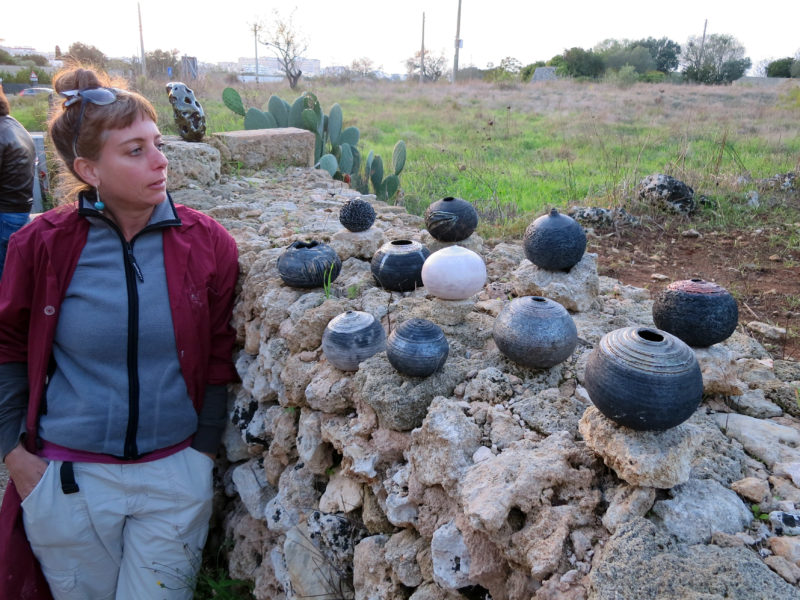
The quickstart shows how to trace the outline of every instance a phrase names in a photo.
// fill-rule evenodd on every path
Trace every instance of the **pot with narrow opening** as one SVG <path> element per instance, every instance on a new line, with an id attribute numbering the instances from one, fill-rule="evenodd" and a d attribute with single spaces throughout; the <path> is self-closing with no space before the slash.
<path id="1" fill-rule="evenodd" d="M 565 308 L 559 303 L 547 298 L 536 296 L 524 296 L 510 301 L 498 314 L 493 327 L 493 338 L 501 353 L 518 364 L 530 368 L 543 369 L 552 367 L 566 360 L 573 352 L 577 344 L 577 330 L 573 320 Z"/>
<path id="2" fill-rule="evenodd" d="M 441 328 L 427 319 L 412 318 L 398 325 L 388 336 L 386 347 L 387 357 L 391 365 L 399 372 L 406 375 L 417 377 L 426 377 L 431 375 L 441 368 L 445 363 L 449 352 L 449 344 Z"/>
<path id="3" fill-rule="evenodd" d="M 478 213 L 472 204 L 464 199 L 453 197 L 445 197 L 431 204 L 425 212 L 426 229 L 436 239 L 443 242 L 458 242 L 466 239 L 476 230 L 478 223 Z"/>
<path id="4" fill-rule="evenodd" d="M 373 256 L 371 263 L 371 271 L 377 284 L 385 289 L 393 291 L 411 291 L 423 285 L 421 274 L 423 264 L 430 254 L 428 248 L 419 242 L 405 239 L 391 241 L 381 246 Z"/>
<path id="5" fill-rule="evenodd" d="M 296 241 L 289 245 L 279 257 L 277 261 L 277 265 L 280 276 L 287 285 L 300 288 L 308 288 L 321 287 L 334 281 L 339 275 L 342 264 L 335 250 L 331 246 L 315 240 L 310 241 Z"/>
<path id="6" fill-rule="evenodd" d="M 653 320 L 657 327 L 678 337 L 690 346 L 705 347 L 724 341 L 734 332 L 738 323 L 738 306 L 736 301 L 726 289 L 715 283 L 698 278 L 687 280 L 677 281 L 670 284 L 656 296 L 652 309 Z"/>
<path id="7" fill-rule="evenodd" d="M 665 331 L 647 327 L 629 327 L 615 330 L 605 335 L 591 353 L 587 362 L 584 377 L 584 385 L 593 403 L 605 416 L 619 424 L 635 430 L 665 430 L 679 425 L 692 415 L 702 401 L 703 385 L 701 371 L 693 350 L 680 339 Z"/>
<path id="8" fill-rule="evenodd" d="M 543 269 L 551 271 L 567 271 L 580 261 L 586 249 L 586 235 L 579 223 L 567 215 L 561 214 L 555 207 L 549 213 L 534 220 L 527 228 L 523 238 L 523 246 L 526 257 L 537 266 Z"/>
<path id="9" fill-rule="evenodd" d="M 361 311 L 348 310 L 332 319 L 325 328 L 322 339 L 322 351 L 328 361 L 335 367 L 343 371 L 357 371 L 361 362 L 386 348 L 386 335 L 382 325 L 372 314 Z"/>

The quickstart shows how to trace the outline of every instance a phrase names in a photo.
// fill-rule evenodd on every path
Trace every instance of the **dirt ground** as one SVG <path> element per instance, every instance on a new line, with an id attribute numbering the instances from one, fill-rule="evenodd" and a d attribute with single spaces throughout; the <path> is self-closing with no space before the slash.
<path id="1" fill-rule="evenodd" d="M 594 229 L 594 235 L 590 234 L 587 250 L 598 254 L 598 273 L 618 279 L 626 284 L 649 289 L 652 297 L 673 281 L 698 277 L 715 282 L 730 291 L 738 301 L 740 327 L 758 339 L 770 352 L 774 358 L 800 360 L 800 249 L 797 244 L 800 237 L 800 220 L 788 222 L 766 216 L 755 219 L 744 228 L 711 229 L 698 227 L 685 217 L 655 217 L 638 226 L 628 225 Z M 780 340 L 772 341 L 746 329 L 746 323 L 759 321 L 785 329 L 786 333 Z"/>

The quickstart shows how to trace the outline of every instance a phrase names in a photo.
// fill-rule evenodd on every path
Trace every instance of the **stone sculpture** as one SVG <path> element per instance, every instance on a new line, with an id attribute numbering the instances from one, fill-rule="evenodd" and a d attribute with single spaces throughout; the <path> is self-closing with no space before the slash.
<path id="1" fill-rule="evenodd" d="M 194 142 L 202 141 L 206 131 L 206 121 L 203 108 L 195 98 L 193 90 L 180 82 L 170 82 L 166 86 L 169 101 L 173 108 L 175 120 L 179 130 L 180 135 L 185 141 Z"/>

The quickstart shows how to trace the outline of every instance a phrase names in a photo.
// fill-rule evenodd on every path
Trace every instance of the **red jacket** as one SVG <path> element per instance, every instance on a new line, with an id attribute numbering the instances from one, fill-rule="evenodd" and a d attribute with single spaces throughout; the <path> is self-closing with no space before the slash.
<path id="1" fill-rule="evenodd" d="M 235 242 L 223 227 L 211 218 L 185 206 L 175 205 L 182 225 L 163 229 L 163 243 L 166 277 L 179 362 L 192 401 L 199 413 L 206 385 L 225 384 L 237 379 L 232 357 L 236 334 L 230 324 L 238 271 L 238 256 Z M 47 211 L 11 237 L 0 290 L 0 363 L 16 362 L 27 363 L 29 398 L 26 425 L 28 450 L 34 451 L 39 412 L 60 307 L 88 236 L 89 222 L 77 213 L 77 204 Z M 23 594 L 29 589 L 19 582 L 14 596 L 5 587 L 9 574 L 13 580 L 22 573 L 13 566 L 21 557 L 20 539 L 11 540 L 7 528 L 21 522 L 19 497 L 10 482 L 0 512 L 0 598 L 46 598 L 50 595 Z M 3 540 L 12 541 L 11 548 Z"/>

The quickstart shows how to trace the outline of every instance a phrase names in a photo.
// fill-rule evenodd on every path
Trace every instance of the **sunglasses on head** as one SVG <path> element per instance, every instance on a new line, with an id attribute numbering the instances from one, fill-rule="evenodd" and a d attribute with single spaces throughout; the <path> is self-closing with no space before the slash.
<path id="1" fill-rule="evenodd" d="M 78 139 L 86 105 L 90 103 L 101 106 L 111 104 L 117 100 L 117 96 L 122 91 L 115 88 L 98 87 L 86 89 L 63 91 L 59 93 L 67 99 L 64 103 L 64 109 L 78 102 L 81 102 L 81 109 L 76 124 L 72 146 L 74 157 L 78 157 L 77 146 Z"/>

